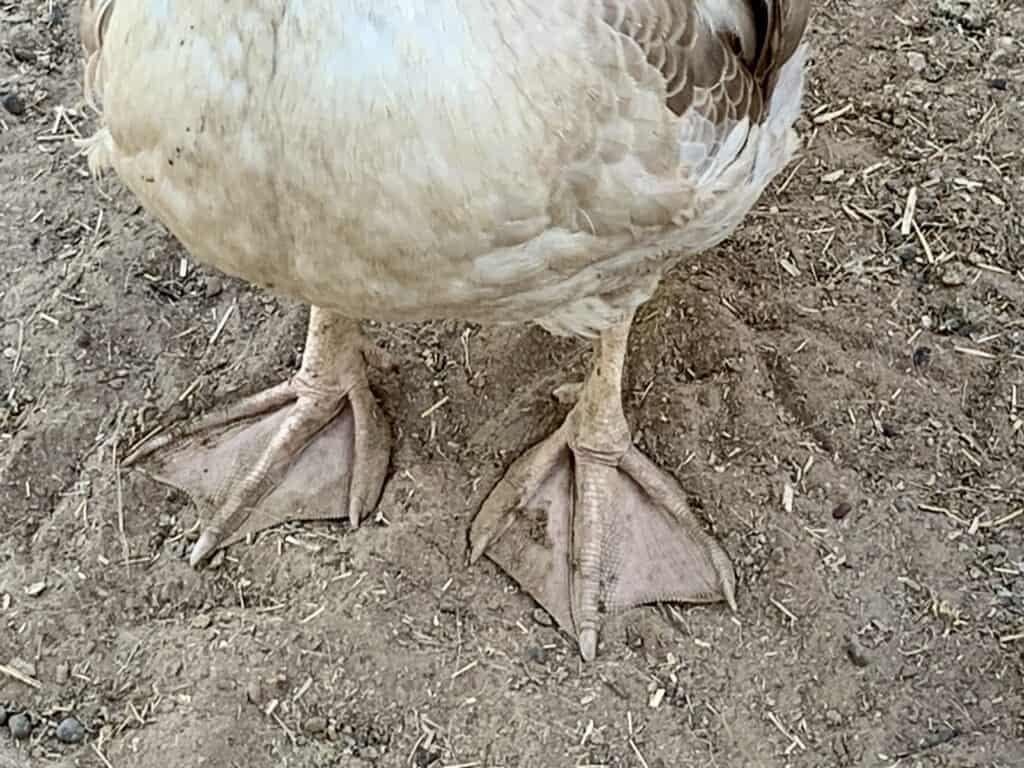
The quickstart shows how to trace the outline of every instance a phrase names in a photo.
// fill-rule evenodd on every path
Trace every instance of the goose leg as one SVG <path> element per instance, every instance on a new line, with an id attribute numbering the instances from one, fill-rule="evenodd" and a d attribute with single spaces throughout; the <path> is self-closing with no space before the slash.
<path id="1" fill-rule="evenodd" d="M 198 505 L 205 524 L 190 560 L 195 567 L 218 548 L 257 531 L 291 520 L 347 518 L 354 528 L 377 505 L 390 455 L 390 430 L 368 386 L 365 357 L 376 352 L 369 347 L 356 322 L 314 307 L 311 314 L 301 368 L 292 379 L 145 441 L 124 461 L 128 465 L 143 463 L 143 471 L 162 482 L 186 491 Z"/>
<path id="2" fill-rule="evenodd" d="M 576 635 L 583 658 L 590 661 L 595 657 L 601 616 L 652 602 L 713 602 L 725 599 L 735 610 L 735 576 L 727 553 L 700 527 L 676 481 L 657 467 L 633 445 L 621 403 L 621 382 L 631 318 L 602 334 L 596 346 L 593 367 L 568 418 L 556 432 L 519 458 L 489 495 L 470 529 L 471 562 L 485 553 L 526 589 L 564 629 Z"/>

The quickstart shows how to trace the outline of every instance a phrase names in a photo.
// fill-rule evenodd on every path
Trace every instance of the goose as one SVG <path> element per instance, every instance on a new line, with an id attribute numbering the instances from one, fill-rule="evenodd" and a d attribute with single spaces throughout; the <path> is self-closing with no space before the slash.
<path id="1" fill-rule="evenodd" d="M 99 114 L 96 131 L 83 144 L 93 174 L 109 168 L 197 261 L 311 307 L 301 365 L 288 381 L 145 439 L 125 461 L 192 495 L 205 522 L 190 558 L 193 566 L 245 535 L 287 520 L 347 518 L 354 528 L 377 506 L 390 462 L 391 431 L 368 385 L 367 368 L 384 360 L 361 331 L 361 321 L 409 322 L 445 319 L 497 324 L 526 323 L 593 342 L 593 363 L 562 426 L 514 461 L 487 497 L 469 528 L 469 560 L 488 555 L 572 635 L 584 660 L 595 658 L 601 622 L 610 614 L 653 602 L 735 602 L 736 577 L 729 556 L 694 516 L 678 483 L 634 446 L 622 404 L 622 380 L 631 322 L 669 268 L 727 239 L 795 152 L 808 45 L 804 39 L 811 0 L 220 0 L 83 0 L 84 92 Z"/>

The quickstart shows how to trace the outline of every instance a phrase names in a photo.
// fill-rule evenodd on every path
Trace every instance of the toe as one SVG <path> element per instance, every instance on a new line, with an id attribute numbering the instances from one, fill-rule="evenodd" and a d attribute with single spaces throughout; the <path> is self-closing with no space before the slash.
<path id="1" fill-rule="evenodd" d="M 210 528 L 206 528 L 203 532 L 193 547 L 189 559 L 190 567 L 198 569 L 202 564 L 218 547 L 222 538 L 219 532 Z"/>
<path id="2" fill-rule="evenodd" d="M 353 473 L 350 487 L 349 514 L 350 525 L 354 528 L 359 526 L 364 516 L 376 507 L 382 491 L 388 468 L 391 446 L 391 433 L 384 414 L 368 389 L 360 388 L 350 393 L 350 403 L 354 419 L 354 438 Z"/>
<path id="3" fill-rule="evenodd" d="M 502 536 L 515 521 L 517 515 L 535 494 L 560 461 L 567 458 L 567 447 L 564 431 L 559 430 L 520 456 L 510 467 L 485 500 L 472 525 L 470 535 L 470 563 L 475 563 L 492 543 Z"/>

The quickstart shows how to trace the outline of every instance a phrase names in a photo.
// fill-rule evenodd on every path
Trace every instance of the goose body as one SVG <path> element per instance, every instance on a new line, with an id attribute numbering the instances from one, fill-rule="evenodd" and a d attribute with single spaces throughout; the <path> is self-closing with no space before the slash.
<path id="1" fill-rule="evenodd" d="M 112 169 L 200 262 L 313 306 L 302 368 L 291 380 L 142 445 L 132 460 L 163 455 L 154 475 L 189 492 L 211 514 L 191 558 L 197 564 L 217 547 L 289 517 L 348 517 L 354 526 L 377 503 L 387 467 L 391 437 L 367 385 L 366 359 L 375 357 L 358 330 L 357 320 L 413 321 L 446 317 L 494 323 L 537 322 L 552 332 L 596 338 L 595 364 L 564 426 L 518 459 L 488 497 L 470 533 L 473 560 L 486 552 L 578 637 L 584 658 L 594 657 L 600 615 L 654 600 L 733 600 L 734 577 L 727 555 L 696 523 L 678 486 L 633 447 L 621 406 L 621 376 L 632 315 L 675 262 L 727 238 L 794 153 L 806 54 L 802 39 L 810 0 L 222 0 L 83 0 L 86 94 L 103 109 L 100 128 L 87 143 L 90 167 Z M 526 509 L 546 514 L 546 534 L 538 539 Z"/>
<path id="2" fill-rule="evenodd" d="M 682 255 L 707 249 L 729 235 L 794 150 L 803 56 L 791 56 L 767 77 L 770 93 L 756 79 L 755 17 L 748 0 L 697 0 L 641 3 L 564 0 L 343 0 L 190 2 L 115 0 L 102 15 L 93 71 L 105 122 L 93 145 L 94 164 L 108 164 L 199 260 L 271 290 L 356 318 L 408 320 L 448 317 L 495 322 L 538 321 L 551 330 L 591 335 L 650 297 L 663 271 Z M 662 25 L 665 42 L 645 43 L 646 25 Z M 649 63 L 676 54 L 674 69 Z"/>

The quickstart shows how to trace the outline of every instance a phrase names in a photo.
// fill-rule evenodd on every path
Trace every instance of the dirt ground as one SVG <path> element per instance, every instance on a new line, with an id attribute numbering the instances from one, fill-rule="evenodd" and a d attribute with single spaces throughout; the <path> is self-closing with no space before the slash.
<path id="1" fill-rule="evenodd" d="M 164 766 L 501 767 L 1024 766 L 1024 8 L 1015 0 L 839 0 L 817 3 L 810 31 L 816 50 L 802 127 L 806 149 L 728 244 L 684 263 L 641 314 L 632 339 L 625 404 L 638 444 L 682 482 L 697 509 L 734 558 L 741 583 L 737 616 L 723 606 L 635 611 L 607 622 L 597 662 L 581 665 L 576 649 L 492 563 L 465 566 L 467 528 L 483 497 L 516 454 L 554 428 L 566 412 L 551 390 L 585 371 L 587 347 L 531 328 L 482 328 L 455 322 L 370 328 L 374 337 L 400 359 L 401 373 L 378 373 L 372 382 L 397 436 L 392 468 L 377 518 L 355 533 L 344 524 L 293 525 L 231 548 L 209 569 L 193 573 L 185 559 L 197 514 L 185 498 L 116 465 L 128 446 L 153 425 L 283 380 L 300 359 L 306 311 L 196 265 L 111 177 L 97 189 L 71 139 L 94 124 L 81 99 L 76 5 L 59 0 L 0 1 L 0 372 L 0 665 L 0 705 L 10 715 L 28 711 L 35 728 L 25 741 L 0 728 L 0 765 Z M 84 742 L 68 747 L 56 738 L 56 724 L 70 713 L 87 728 Z"/>

